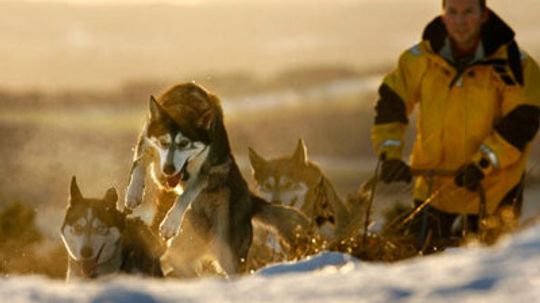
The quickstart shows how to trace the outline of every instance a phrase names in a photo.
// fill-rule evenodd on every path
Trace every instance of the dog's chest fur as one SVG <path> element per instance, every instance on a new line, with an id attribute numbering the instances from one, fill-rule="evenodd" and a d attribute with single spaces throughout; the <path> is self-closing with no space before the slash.
<path id="1" fill-rule="evenodd" d="M 214 228 L 210 222 L 215 222 L 218 217 L 224 218 L 225 217 L 229 218 L 231 224 L 242 221 L 250 220 L 252 213 L 252 203 L 247 185 L 241 176 L 235 164 L 229 161 L 227 163 L 210 168 L 207 176 L 200 176 L 205 179 L 198 182 L 205 182 L 205 186 L 193 202 L 189 210 L 189 216 L 196 216 L 198 222 L 206 222 L 206 230 L 208 231 Z"/>

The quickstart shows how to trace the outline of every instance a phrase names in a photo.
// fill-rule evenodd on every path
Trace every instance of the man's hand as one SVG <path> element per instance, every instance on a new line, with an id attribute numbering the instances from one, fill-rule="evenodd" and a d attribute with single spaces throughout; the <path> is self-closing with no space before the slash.
<path id="1" fill-rule="evenodd" d="M 411 169 L 405 162 L 399 159 L 390 159 L 388 160 L 383 160 L 381 168 L 381 172 L 380 175 L 382 180 L 386 183 L 396 182 L 403 181 L 407 183 L 410 183 L 412 179 Z"/>
<path id="2" fill-rule="evenodd" d="M 476 165 L 471 163 L 471 164 L 466 165 L 459 169 L 457 174 L 454 180 L 456 185 L 459 187 L 465 187 L 471 191 L 476 191 L 479 186 L 481 181 L 485 176 L 481 169 Z"/>

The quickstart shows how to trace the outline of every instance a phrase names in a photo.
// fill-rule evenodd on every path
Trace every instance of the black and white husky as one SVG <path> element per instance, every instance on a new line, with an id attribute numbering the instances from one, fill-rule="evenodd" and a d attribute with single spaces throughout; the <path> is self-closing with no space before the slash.
<path id="1" fill-rule="evenodd" d="M 163 246 L 160 241 L 140 219 L 134 218 L 127 218 L 125 214 L 117 210 L 116 205 L 118 198 L 115 188 L 110 188 L 103 199 L 89 199 L 83 197 L 74 176 L 71 181 L 69 202 L 61 229 L 61 236 L 68 254 L 68 267 L 66 281 L 77 279 L 91 279 L 114 273 L 133 273 L 159 277 L 163 276 L 160 264 L 160 258 L 163 253 Z"/>
<path id="2" fill-rule="evenodd" d="M 294 209 L 270 204 L 252 194 L 240 173 L 231 151 L 223 120 L 222 109 L 218 98 L 194 83 L 185 83 L 173 87 L 156 100 L 152 96 L 149 105 L 149 116 L 137 144 L 131 176 L 126 195 L 125 207 L 133 209 L 140 205 L 144 191 L 146 171 L 149 167 L 154 180 L 161 192 L 158 201 L 158 209 L 154 225 L 165 239 L 173 239 L 168 255 L 168 260 L 176 275 L 183 277 L 192 277 L 200 274 L 200 266 L 210 260 L 218 272 L 227 276 L 245 271 L 245 261 L 252 238 L 252 218 L 275 229 L 287 242 L 294 243 L 297 230 L 307 228 L 309 223 L 306 217 Z"/>

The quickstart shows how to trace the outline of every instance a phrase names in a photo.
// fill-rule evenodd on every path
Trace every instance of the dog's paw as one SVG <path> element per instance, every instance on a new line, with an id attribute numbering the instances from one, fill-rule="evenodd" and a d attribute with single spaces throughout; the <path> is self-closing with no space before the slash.
<path id="1" fill-rule="evenodd" d="M 125 206 L 129 209 L 134 209 L 138 207 L 142 202 L 144 190 L 144 186 L 135 186 L 131 183 L 128 187 L 125 200 Z"/>
<path id="2" fill-rule="evenodd" d="M 180 227 L 181 221 L 181 216 L 167 216 L 160 226 L 160 233 L 163 238 L 167 240 L 171 239 L 177 235 Z"/>

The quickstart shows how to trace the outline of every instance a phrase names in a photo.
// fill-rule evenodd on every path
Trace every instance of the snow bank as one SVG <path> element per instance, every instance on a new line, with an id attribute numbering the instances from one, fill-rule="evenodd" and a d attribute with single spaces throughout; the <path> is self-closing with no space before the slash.
<path id="1" fill-rule="evenodd" d="M 361 262 L 349 256 L 335 253 L 324 253 L 296 263 L 280 264 L 265 268 L 251 276 L 242 277 L 229 281 L 210 279 L 187 281 L 145 279 L 134 277 L 118 277 L 97 282 L 65 284 L 60 281 L 53 281 L 40 277 L 11 277 L 0 279 L 0 302 L 78 302 L 101 303 L 118 302 L 124 303 L 188 302 L 192 303 L 205 302 L 426 302 L 540 302 L 540 226 L 536 226 L 504 240 L 498 246 L 491 248 L 476 247 L 453 249 L 439 255 L 419 258 L 393 264 L 369 263 Z"/>

